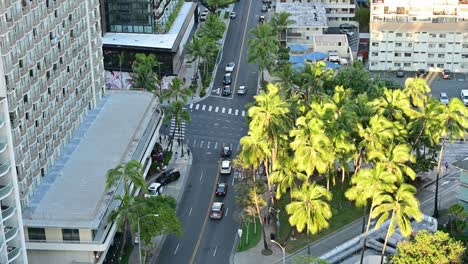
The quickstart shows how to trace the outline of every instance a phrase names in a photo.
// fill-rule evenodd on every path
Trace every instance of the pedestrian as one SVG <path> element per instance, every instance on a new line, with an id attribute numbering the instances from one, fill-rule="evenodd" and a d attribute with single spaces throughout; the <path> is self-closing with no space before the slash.
<path id="1" fill-rule="evenodd" d="M 161 144 L 162 142 L 162 137 L 163 136 L 159 135 L 159 140 Z"/>
<path id="2" fill-rule="evenodd" d="M 449 165 L 447 161 L 445 163 L 446 173 L 448 173 L 448 169 Z"/>
<path id="3" fill-rule="evenodd" d="M 190 156 L 190 151 L 191 150 L 187 149 L 187 155 Z"/>
<path id="4" fill-rule="evenodd" d="M 267 217 L 265 214 L 263 217 L 263 222 L 266 223 L 267 223 Z"/>
<path id="5" fill-rule="evenodd" d="M 184 76 L 183 78 L 183 82 L 185 85 L 186 82 L 186 78 Z"/>
<path id="6" fill-rule="evenodd" d="M 178 146 L 180 146 L 180 138 L 177 138 Z"/>
<path id="7" fill-rule="evenodd" d="M 168 141 L 168 135 L 165 135 L 165 140 Z"/>
<path id="8" fill-rule="evenodd" d="M 176 160 L 178 157 L 178 152 L 176 151 L 174 155 Z"/>
<path id="9" fill-rule="evenodd" d="M 267 220 L 268 224 L 271 224 L 271 218 L 269 214 L 267 216 Z"/>

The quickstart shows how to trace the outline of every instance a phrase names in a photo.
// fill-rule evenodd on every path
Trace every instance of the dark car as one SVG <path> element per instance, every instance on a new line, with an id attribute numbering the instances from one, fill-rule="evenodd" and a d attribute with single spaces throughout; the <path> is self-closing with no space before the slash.
<path id="1" fill-rule="evenodd" d="M 161 175 L 156 178 L 155 182 L 159 183 L 163 185 L 166 185 L 179 179 L 180 177 L 180 172 L 176 169 L 169 169 L 167 170 L 162 172 Z"/>
<path id="2" fill-rule="evenodd" d="M 356 26 L 353 25 L 348 23 L 343 23 L 345 24 L 342 24 L 338 27 L 341 29 L 356 29 Z"/>
<path id="3" fill-rule="evenodd" d="M 223 78 L 223 84 L 227 85 L 231 84 L 232 80 L 231 74 L 230 73 L 226 73 Z"/>
<path id="4" fill-rule="evenodd" d="M 416 77 L 424 78 L 427 74 L 427 71 L 423 69 L 417 69 L 416 73 Z"/>
<path id="5" fill-rule="evenodd" d="M 221 153 L 221 157 L 230 157 L 232 152 L 230 148 L 231 147 L 225 146 L 227 147 L 223 147 Z"/>
<path id="6" fill-rule="evenodd" d="M 232 93 L 231 89 L 229 85 L 227 85 L 223 87 L 222 94 L 224 96 L 230 96 Z"/>
<path id="7" fill-rule="evenodd" d="M 443 69 L 441 73 L 441 77 L 444 79 L 452 79 L 452 72 L 450 70 L 444 69 Z"/>
<path id="8" fill-rule="evenodd" d="M 260 16 L 259 19 L 259 23 L 264 23 L 266 20 L 265 16 Z"/>
<path id="9" fill-rule="evenodd" d="M 228 187 L 226 183 L 218 183 L 216 188 L 215 195 L 218 196 L 222 196 L 222 197 L 226 196 L 227 191 Z"/>
<path id="10" fill-rule="evenodd" d="M 402 70 L 400 69 L 396 71 L 396 77 L 401 78 L 405 77 L 405 72 Z"/>

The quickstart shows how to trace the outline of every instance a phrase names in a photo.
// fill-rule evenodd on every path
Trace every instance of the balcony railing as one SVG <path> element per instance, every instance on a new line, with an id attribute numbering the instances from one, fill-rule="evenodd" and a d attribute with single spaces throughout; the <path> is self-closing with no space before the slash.
<path id="1" fill-rule="evenodd" d="M 21 250 L 21 248 L 17 247 L 9 247 L 8 250 L 8 261 L 11 262 L 17 258 L 20 254 Z"/>
<path id="2" fill-rule="evenodd" d="M 15 211 L 16 208 L 14 204 L 13 203 L 10 207 L 4 206 L 1 207 L 2 211 L 2 217 L 4 221 L 8 218 L 12 216 Z"/>
<path id="3" fill-rule="evenodd" d="M 5 236 L 6 242 L 10 241 L 14 236 L 16 236 L 18 229 L 17 227 L 6 227 L 4 228 L 5 230 Z"/>
<path id="4" fill-rule="evenodd" d="M 10 168 L 10 163 L 8 162 L 6 162 L 0 165 L 0 176 L 2 176 L 6 174 Z"/>
<path id="5" fill-rule="evenodd" d="M 0 185 L 0 200 L 6 198 L 4 197 L 8 196 L 12 189 L 12 183 L 8 183 L 10 184 L 3 186 L 4 185 Z"/>

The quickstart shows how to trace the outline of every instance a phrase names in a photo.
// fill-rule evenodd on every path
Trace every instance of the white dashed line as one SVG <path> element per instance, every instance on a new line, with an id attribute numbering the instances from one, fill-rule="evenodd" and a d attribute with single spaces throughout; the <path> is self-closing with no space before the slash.
<path id="1" fill-rule="evenodd" d="M 217 105 L 215 108 L 215 112 L 218 112 L 219 108 Z"/>
<path id="2" fill-rule="evenodd" d="M 217 149 L 218 142 L 215 142 L 214 150 L 215 149 Z"/>
<path id="3" fill-rule="evenodd" d="M 202 107 L 202 111 L 204 111 L 206 106 L 207 105 L 203 105 Z"/>
<path id="4" fill-rule="evenodd" d="M 226 211 L 225 216 L 229 215 L 228 214 L 228 212 L 229 208 L 226 208 Z"/>
<path id="5" fill-rule="evenodd" d="M 216 245 L 213 255 L 213 257 L 216 256 L 217 248 L 217 247 Z"/>
<path id="6" fill-rule="evenodd" d="M 228 114 L 231 115 L 232 111 L 231 107 L 230 109 L 229 107 Z"/>
<path id="7" fill-rule="evenodd" d="M 210 145 L 211 143 L 212 142 L 208 141 L 207 146 L 208 149 L 210 149 Z"/>
<path id="8" fill-rule="evenodd" d="M 234 186 L 235 178 L 236 177 L 233 177 L 232 182 L 232 186 Z"/>
<path id="9" fill-rule="evenodd" d="M 191 207 L 188 214 L 190 216 L 193 208 Z"/>
<path id="10" fill-rule="evenodd" d="M 179 243 L 178 243 L 176 248 L 174 252 L 174 255 L 176 255 L 179 247 Z"/>
<path id="11" fill-rule="evenodd" d="M 200 105 L 198 104 L 197 103 L 195 109 L 198 110 Z"/>
<path id="12" fill-rule="evenodd" d="M 204 141 L 202 139 L 200 143 L 200 148 L 202 148 Z"/>
<path id="13" fill-rule="evenodd" d="M 239 110 L 237 108 L 235 111 L 235 115 L 237 116 L 239 112 Z"/>
<path id="14" fill-rule="evenodd" d="M 222 110 L 222 113 L 225 113 L 225 108 L 223 106 Z"/>
<path id="15" fill-rule="evenodd" d="M 191 103 L 189 108 L 192 109 L 193 107 L 193 103 Z"/>
<path id="16" fill-rule="evenodd" d="M 209 112 L 211 112 L 212 108 L 211 104 L 208 109 Z"/>
<path id="17" fill-rule="evenodd" d="M 243 116 L 245 116 L 245 111 L 242 111 L 241 116 L 245 117 Z"/>
<path id="18" fill-rule="evenodd" d="M 203 175 L 204 177 L 203 171 L 201 172 L 200 181 L 202 181 Z"/>

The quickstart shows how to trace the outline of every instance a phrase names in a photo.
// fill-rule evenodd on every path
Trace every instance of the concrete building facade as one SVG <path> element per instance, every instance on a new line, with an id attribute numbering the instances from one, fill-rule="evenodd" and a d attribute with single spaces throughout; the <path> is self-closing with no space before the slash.
<path id="1" fill-rule="evenodd" d="M 382 71 L 402 69 L 408 71 L 414 71 L 418 69 L 424 69 L 430 71 L 440 71 L 445 68 L 455 72 L 468 72 L 468 1 L 463 0 L 372 0 L 371 7 L 369 61 L 369 69 Z"/>

